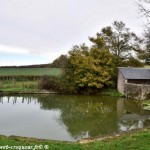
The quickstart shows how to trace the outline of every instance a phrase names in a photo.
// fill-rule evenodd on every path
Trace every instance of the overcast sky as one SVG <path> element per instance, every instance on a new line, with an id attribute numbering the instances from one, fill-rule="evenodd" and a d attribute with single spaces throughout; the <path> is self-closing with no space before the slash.
<path id="1" fill-rule="evenodd" d="M 123 21 L 130 30 L 138 34 L 142 34 L 142 21 L 138 13 L 136 4 L 137 0 L 0 0 L 0 66 L 5 65 L 20 65 L 35 64 L 50 63 L 60 55 L 65 54 L 71 49 L 73 45 L 85 43 L 89 44 L 88 37 L 93 36 L 103 28 L 103 27 L 111 25 L 113 21 L 117 20 L 119 21 Z"/>

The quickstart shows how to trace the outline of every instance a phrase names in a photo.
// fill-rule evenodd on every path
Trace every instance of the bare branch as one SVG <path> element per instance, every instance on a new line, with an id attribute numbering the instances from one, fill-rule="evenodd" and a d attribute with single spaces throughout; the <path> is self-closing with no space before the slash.
<path id="1" fill-rule="evenodd" d="M 138 0 L 137 7 L 138 5 L 139 12 L 141 15 L 141 17 L 145 17 L 146 18 L 147 26 L 149 26 L 150 24 L 150 0 Z"/>

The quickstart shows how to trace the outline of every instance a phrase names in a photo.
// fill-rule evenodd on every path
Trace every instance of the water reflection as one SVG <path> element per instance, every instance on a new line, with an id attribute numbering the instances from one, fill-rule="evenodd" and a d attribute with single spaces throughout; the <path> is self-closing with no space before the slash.
<path id="1" fill-rule="evenodd" d="M 143 103 L 142 101 L 138 101 L 128 100 L 119 99 L 117 102 L 117 112 L 119 121 L 118 123 L 118 127 L 119 131 L 128 131 L 128 130 L 144 128 L 146 126 L 150 125 L 150 111 L 146 111 L 142 109 L 142 103 Z"/>
<path id="2" fill-rule="evenodd" d="M 36 95 L 28 96 L 24 95 L 22 96 L 10 96 L 0 97 L 0 134 L 11 135 L 13 134 L 16 135 L 33 137 L 49 139 L 58 140 L 76 141 L 82 138 L 95 137 L 120 131 L 125 131 L 137 128 L 142 128 L 147 125 L 150 125 L 150 113 L 145 111 L 141 109 L 141 104 L 134 101 L 127 101 L 123 99 L 118 99 L 110 97 L 94 96 L 76 96 L 54 95 Z"/>

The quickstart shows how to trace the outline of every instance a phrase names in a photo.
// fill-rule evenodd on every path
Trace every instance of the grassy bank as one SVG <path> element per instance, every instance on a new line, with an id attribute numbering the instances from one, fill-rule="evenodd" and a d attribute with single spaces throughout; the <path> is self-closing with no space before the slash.
<path id="1" fill-rule="evenodd" d="M 118 92 L 117 89 L 104 89 L 106 90 L 102 91 L 102 94 L 109 96 L 118 97 L 123 97 L 124 95 Z"/>
<path id="2" fill-rule="evenodd" d="M 10 81 L 4 81 L 1 83 L 0 90 L 2 92 L 24 92 L 22 91 L 26 92 L 31 91 L 29 92 L 33 91 L 37 91 L 38 89 L 38 81 L 14 81 L 16 82 Z"/>
<path id="3" fill-rule="evenodd" d="M 34 93 L 32 94 L 37 93 L 54 93 L 56 92 L 49 91 L 42 89 L 40 89 L 38 83 L 40 81 L 36 80 L 34 81 L 14 81 L 16 82 L 8 81 L 3 81 L 3 82 L 0 86 L 0 94 L 12 94 L 27 93 Z"/>
<path id="4" fill-rule="evenodd" d="M 77 143 L 61 142 L 51 141 L 45 140 L 41 140 L 29 138 L 23 138 L 17 137 L 11 136 L 13 137 L 0 136 L 0 146 L 6 146 L 4 145 L 13 146 L 31 146 L 35 147 L 39 146 L 39 149 L 45 146 L 45 150 L 47 148 L 50 150 L 109 150 L 131 150 L 135 149 L 140 150 L 149 150 L 150 148 L 150 129 L 143 129 L 145 130 L 134 132 L 136 133 L 127 133 L 120 136 L 116 138 L 108 139 L 106 139 L 102 141 L 92 142 L 84 144 Z"/>

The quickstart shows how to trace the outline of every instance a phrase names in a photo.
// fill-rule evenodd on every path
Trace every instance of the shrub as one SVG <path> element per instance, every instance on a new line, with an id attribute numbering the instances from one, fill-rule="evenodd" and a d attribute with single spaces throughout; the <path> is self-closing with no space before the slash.
<path id="1" fill-rule="evenodd" d="M 48 76 L 44 76 L 39 80 L 38 87 L 40 89 L 45 89 L 50 91 L 54 91 L 60 93 L 69 94 L 73 94 L 74 92 L 74 88 L 64 77 Z"/>
<path id="2" fill-rule="evenodd" d="M 38 86 L 40 89 L 44 89 L 48 90 L 57 91 L 57 90 L 59 87 L 59 82 L 58 84 L 59 80 L 57 77 L 51 76 L 52 77 L 47 76 L 44 76 L 40 78 Z"/>
<path id="3" fill-rule="evenodd" d="M 144 67 L 144 64 L 138 60 L 134 58 L 132 58 L 132 57 L 127 60 L 128 61 L 123 62 L 123 66 L 132 67 Z"/>

